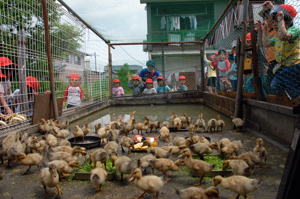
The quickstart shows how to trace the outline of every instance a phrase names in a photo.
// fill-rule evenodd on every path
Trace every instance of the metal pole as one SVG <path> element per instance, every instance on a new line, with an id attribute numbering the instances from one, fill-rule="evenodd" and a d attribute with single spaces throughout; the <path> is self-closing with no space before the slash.
<path id="1" fill-rule="evenodd" d="M 109 77 L 109 98 L 113 97 L 112 96 L 112 72 L 111 57 L 111 51 L 110 46 L 110 42 L 109 40 L 108 47 L 108 57 L 109 55 L 108 60 L 108 67 L 109 71 L 108 69 Z"/>
<path id="2" fill-rule="evenodd" d="M 248 14 L 248 10 L 249 0 L 244 0 L 243 15 L 242 29 L 241 40 L 240 51 L 239 58 L 239 62 L 237 66 L 238 70 L 238 84 L 236 98 L 235 110 L 234 117 L 242 117 L 243 93 L 242 89 L 243 83 L 244 62 L 245 55 L 246 39 L 247 24 L 246 23 Z M 240 44 L 240 42 L 238 39 L 238 44 Z"/>
<path id="3" fill-rule="evenodd" d="M 47 4 L 46 0 L 42 0 L 42 6 L 44 23 L 45 31 L 46 50 L 47 54 L 48 64 L 49 75 L 51 92 L 53 107 L 54 111 L 53 109 L 55 119 L 58 120 L 58 108 L 56 99 L 55 88 L 54 76 L 53 69 L 52 60 L 51 47 L 49 31 L 48 17 L 47 10 Z"/>
<path id="4" fill-rule="evenodd" d="M 201 85 L 201 90 L 204 91 L 205 91 L 205 85 L 204 81 L 205 83 L 204 78 L 205 74 L 204 73 L 204 40 L 201 40 L 200 43 L 200 63 L 201 61 L 200 66 L 200 73 L 201 83 L 200 81 Z"/>
<path id="5" fill-rule="evenodd" d="M 164 57 L 164 53 L 163 42 L 162 45 L 162 68 L 164 81 L 163 82 L 163 93 L 165 93 L 165 80 L 166 82 L 165 76 L 165 72 Z"/>

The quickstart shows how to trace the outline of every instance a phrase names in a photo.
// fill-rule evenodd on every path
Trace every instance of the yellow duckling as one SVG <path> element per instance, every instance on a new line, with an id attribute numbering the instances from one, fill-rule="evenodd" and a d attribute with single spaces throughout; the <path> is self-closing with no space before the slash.
<path id="1" fill-rule="evenodd" d="M 47 133 L 46 136 L 46 143 L 51 146 L 53 147 L 57 145 L 57 138 L 50 133 Z"/>
<path id="2" fill-rule="evenodd" d="M 127 121 L 124 125 L 123 131 L 126 136 L 127 136 L 131 131 L 133 135 L 134 133 L 134 131 L 133 131 L 135 128 L 136 120 L 134 119 L 132 119 L 131 123 L 127 123 Z"/>
<path id="3" fill-rule="evenodd" d="M 49 150 L 51 152 L 55 152 L 53 153 L 60 152 L 66 152 L 71 154 L 74 153 L 84 151 L 86 151 L 86 148 L 77 146 L 75 146 L 72 148 L 69 146 L 59 146 L 54 148 L 50 147 Z"/>
<path id="4" fill-rule="evenodd" d="M 211 186 L 210 188 L 204 189 L 200 187 L 190 187 L 186 189 L 182 190 L 175 188 L 177 196 L 178 194 L 179 196 L 179 198 L 182 199 L 209 199 L 218 198 L 219 194 L 219 193 L 218 189 L 214 186 Z"/>
<path id="5" fill-rule="evenodd" d="M 81 128 L 77 125 L 75 125 L 74 130 L 76 131 L 73 132 L 74 136 L 74 144 L 76 141 L 76 137 L 82 137 L 83 141 L 84 142 L 85 142 L 84 139 L 84 133 Z"/>
<path id="6" fill-rule="evenodd" d="M 54 128 L 53 131 L 52 130 L 54 136 L 58 138 L 66 139 L 70 134 L 69 130 L 65 129 L 58 129 Z"/>
<path id="7" fill-rule="evenodd" d="M 11 144 L 6 153 L 7 153 L 8 161 L 8 167 L 12 166 L 10 164 L 11 160 L 15 160 L 15 159 L 18 154 L 23 152 L 24 150 L 22 145 L 19 139 L 20 139 L 20 133 L 18 133 L 14 134 L 14 136 L 15 138 L 13 143 Z"/>
<path id="8" fill-rule="evenodd" d="M 47 156 L 50 161 L 59 160 L 63 160 L 69 163 L 69 162 L 73 161 L 77 161 L 78 157 L 78 154 L 82 154 L 84 153 L 81 148 L 82 147 L 76 147 L 75 150 L 72 150 L 72 153 L 64 152 L 58 152 L 52 153 L 48 151 L 47 154 Z"/>
<path id="9" fill-rule="evenodd" d="M 210 144 L 210 142 L 207 138 L 206 140 L 206 137 L 200 137 L 200 138 L 199 142 L 202 143 Z"/>
<path id="10" fill-rule="evenodd" d="M 35 150 L 33 151 L 37 151 L 40 146 L 40 142 L 38 141 L 36 136 L 32 137 L 29 137 L 27 141 L 27 145 L 30 149 L 31 151 Z"/>
<path id="11" fill-rule="evenodd" d="M 202 112 L 199 116 L 199 118 L 196 122 L 196 123 L 198 126 L 198 128 L 203 128 L 203 131 L 205 131 L 205 127 L 206 125 L 205 120 L 203 118 L 203 114 Z"/>
<path id="12" fill-rule="evenodd" d="M 181 121 L 182 126 L 188 126 L 189 124 L 189 118 L 188 118 L 186 113 L 183 113 L 183 116 L 177 116 L 177 119 L 178 117 Z"/>
<path id="13" fill-rule="evenodd" d="M 255 165 L 259 164 L 265 157 L 265 151 L 264 151 L 261 153 L 256 153 L 249 151 L 251 152 L 247 152 L 243 153 L 237 157 L 238 156 L 233 156 L 233 155 L 228 158 L 231 159 L 238 159 L 243 160 L 248 164 L 251 169 L 253 169 Z"/>
<path id="14" fill-rule="evenodd" d="M 55 165 L 57 169 L 58 174 L 59 172 L 59 177 L 61 181 L 66 181 L 62 179 L 62 176 L 64 176 L 66 177 L 70 175 L 73 171 L 73 167 L 82 168 L 79 163 L 78 161 L 72 161 L 68 163 L 66 161 L 62 160 L 55 160 L 48 163 L 50 165 Z"/>
<path id="15" fill-rule="evenodd" d="M 253 173 L 253 171 L 249 166 L 244 160 L 226 160 L 223 162 L 223 166 L 222 170 L 224 170 L 229 167 L 231 167 L 234 175 L 240 175 L 248 177 L 252 175 Z"/>
<path id="16" fill-rule="evenodd" d="M 166 126 L 168 129 L 172 126 L 171 125 L 168 121 L 164 121 L 162 124 L 162 126 Z"/>
<path id="17" fill-rule="evenodd" d="M 44 166 L 40 166 L 39 179 L 40 183 L 43 185 L 46 195 L 50 195 L 51 194 L 47 191 L 47 187 L 51 188 L 56 187 L 57 189 L 57 194 L 62 195 L 60 194 L 64 194 L 58 186 L 59 180 L 59 175 L 58 175 L 56 166 L 53 164 L 48 164 L 50 165 L 46 167 L 44 164 Z"/>
<path id="18" fill-rule="evenodd" d="M 223 147 L 221 151 L 224 155 L 228 155 L 229 156 L 233 154 L 231 153 L 235 153 L 237 155 L 241 148 L 242 148 L 243 144 L 243 140 L 238 140 L 240 141 L 235 141 L 231 142 L 225 147 Z"/>
<path id="19" fill-rule="evenodd" d="M 237 199 L 238 199 L 240 195 L 244 196 L 245 199 L 247 198 L 247 194 L 252 192 L 256 190 L 261 184 L 262 181 L 260 180 L 254 179 L 250 179 L 244 176 L 240 176 L 236 175 L 230 177 L 224 178 L 218 175 L 219 176 L 214 177 L 214 186 L 217 186 L 219 183 L 225 189 L 229 189 L 238 194 L 236 198 Z"/>
<path id="20" fill-rule="evenodd" d="M 216 123 L 217 130 L 218 132 L 220 127 L 222 129 L 219 131 L 223 131 L 223 129 L 225 125 L 225 124 L 224 120 L 222 120 L 220 115 L 218 115 L 218 119 Z"/>
<path id="21" fill-rule="evenodd" d="M 204 156 L 202 155 L 206 154 L 210 154 L 213 153 L 213 149 L 217 150 L 219 153 L 220 151 L 218 147 L 217 143 L 213 142 L 209 144 L 205 143 L 199 143 L 201 142 L 197 143 L 193 145 L 189 146 L 190 149 L 193 153 L 198 154 L 201 160 L 204 160 Z"/>
<path id="22" fill-rule="evenodd" d="M 236 130 L 234 131 L 240 131 L 241 129 L 245 124 L 245 122 L 240 118 L 234 118 L 232 115 L 230 118 L 230 122 L 233 122 L 236 127 Z"/>
<path id="23" fill-rule="evenodd" d="M 42 119 L 36 123 L 43 123 L 38 126 L 38 130 L 41 132 L 47 133 L 51 131 L 52 129 L 46 121 L 45 119 Z"/>
<path id="24" fill-rule="evenodd" d="M 87 123 L 81 128 L 84 133 L 85 136 L 90 133 L 90 129 L 88 125 L 90 124 Z"/>
<path id="25" fill-rule="evenodd" d="M 112 141 L 110 142 L 109 142 L 104 146 L 104 150 L 106 151 L 109 156 L 113 153 L 117 154 L 117 150 L 119 145 L 116 143 L 118 142 Z"/>
<path id="26" fill-rule="evenodd" d="M 138 168 L 144 168 L 144 171 L 142 172 L 146 173 L 146 169 L 149 167 L 153 168 L 152 169 L 152 174 L 154 173 L 154 169 L 151 165 L 150 162 L 151 160 L 155 160 L 157 158 L 153 155 L 151 154 L 147 154 L 149 155 L 146 155 L 138 159 L 137 164 Z"/>
<path id="27" fill-rule="evenodd" d="M 257 141 L 257 145 L 253 150 L 253 152 L 258 153 L 262 153 L 264 150 L 265 154 L 265 159 L 264 157 L 265 164 L 261 167 L 265 168 L 267 167 L 267 166 L 266 162 L 268 157 L 268 153 L 266 149 L 265 148 L 264 146 L 263 148 L 263 139 L 261 138 L 257 138 L 256 143 Z"/>
<path id="28" fill-rule="evenodd" d="M 207 133 L 210 129 L 211 133 L 213 130 L 215 133 L 217 125 L 217 120 L 214 118 L 213 118 L 209 120 L 207 126 L 207 131 L 206 129 Z"/>
<path id="29" fill-rule="evenodd" d="M 198 132 L 199 130 L 198 124 L 193 124 L 195 125 L 191 124 L 188 126 L 188 131 L 191 132 Z"/>
<path id="30" fill-rule="evenodd" d="M 174 125 L 173 126 L 177 128 L 178 131 L 181 129 L 182 123 L 181 119 L 178 117 L 177 117 L 172 121 L 174 121 Z"/>
<path id="31" fill-rule="evenodd" d="M 122 152 L 125 152 L 124 147 L 127 147 L 128 149 L 128 153 L 131 153 L 130 148 L 133 148 L 134 146 L 134 142 L 130 137 L 124 136 L 121 138 L 121 145 L 120 143 L 122 150 Z"/>
<path id="32" fill-rule="evenodd" d="M 150 141 L 149 140 L 145 140 L 143 143 L 142 147 L 144 146 L 148 146 L 147 151 L 148 153 L 152 153 L 157 158 L 166 158 L 170 157 L 172 153 L 172 149 L 171 149 L 168 151 L 165 150 L 159 147 L 152 147 L 152 145 Z"/>
<path id="33" fill-rule="evenodd" d="M 118 139 L 119 134 L 119 130 L 116 129 L 117 124 L 116 123 L 112 125 L 112 129 L 109 130 L 108 133 L 107 137 L 109 141 L 117 141 Z"/>
<path id="34" fill-rule="evenodd" d="M 172 127 L 173 125 L 174 127 L 174 120 L 177 116 L 176 114 L 175 116 L 175 111 L 172 111 L 172 115 L 170 119 Z"/>
<path id="35" fill-rule="evenodd" d="M 106 150 L 99 148 L 101 149 L 97 149 L 93 151 L 90 155 L 90 159 L 89 164 L 94 163 L 94 168 L 96 168 L 96 163 L 99 161 L 105 165 L 105 169 L 107 170 L 106 162 L 108 161 L 109 157 L 109 156 L 106 151 Z"/>
<path id="36" fill-rule="evenodd" d="M 97 162 L 96 167 L 96 168 L 91 171 L 90 179 L 92 183 L 95 187 L 97 187 L 96 191 L 101 191 L 102 189 L 102 185 L 105 181 L 107 177 L 107 172 L 102 168 L 102 164 L 101 162 Z"/>
<path id="37" fill-rule="evenodd" d="M 231 141 L 227 138 L 224 138 L 220 140 L 219 145 L 219 149 L 221 150 L 228 145 Z"/>
<path id="38" fill-rule="evenodd" d="M 62 122 L 56 125 L 58 128 L 66 129 L 68 127 L 69 123 L 69 121 L 64 121 L 66 122 Z"/>
<path id="39" fill-rule="evenodd" d="M 134 111 L 130 112 L 130 119 L 126 121 L 128 125 L 129 124 L 132 124 L 133 118 L 134 120 L 134 115 L 136 112 L 137 111 Z"/>
<path id="40" fill-rule="evenodd" d="M 187 148 L 187 146 L 185 145 L 182 145 L 178 146 L 165 146 L 161 148 L 167 151 L 170 151 L 168 150 L 172 149 L 172 153 L 170 154 L 175 155 L 179 153 L 181 149 Z"/>
<path id="41" fill-rule="evenodd" d="M 70 142 L 66 139 L 61 139 L 58 144 L 58 146 L 71 146 Z"/>
<path id="42" fill-rule="evenodd" d="M 185 164 L 184 160 L 178 160 L 174 163 L 172 160 L 164 158 L 160 158 L 158 159 L 150 160 L 150 163 L 151 167 L 156 169 L 162 172 L 164 176 L 167 176 L 167 171 L 178 171 L 179 167 L 180 166 L 184 166 Z M 168 180 L 170 180 L 169 178 Z"/>
<path id="43" fill-rule="evenodd" d="M 186 138 L 182 137 L 175 137 L 173 140 L 173 145 L 175 146 L 179 146 L 184 145 L 188 146 L 192 144 L 193 144 L 193 142 L 191 138 L 184 139 Z"/>
<path id="44" fill-rule="evenodd" d="M 102 126 L 102 124 L 98 122 L 94 124 L 95 132 L 97 132 Z"/>
<path id="45" fill-rule="evenodd" d="M 195 184 L 195 186 L 201 185 L 201 182 L 205 174 L 210 172 L 214 169 L 216 165 L 209 164 L 201 160 L 193 159 L 191 155 L 191 151 L 190 150 L 186 148 L 181 153 L 181 154 L 178 158 L 184 157 L 185 155 L 185 164 L 192 172 L 196 173 L 199 177 L 199 183 Z"/>
<path id="46" fill-rule="evenodd" d="M 126 156 L 122 156 L 118 157 L 114 155 L 111 158 L 113 164 L 111 164 L 117 168 L 115 169 L 121 173 L 121 179 L 118 180 L 124 180 L 123 175 L 124 174 L 130 174 L 133 170 L 137 168 L 137 166 L 130 158 Z"/>
<path id="47" fill-rule="evenodd" d="M 159 134 L 160 134 L 158 138 L 159 140 L 160 137 L 165 138 L 167 142 L 170 142 L 170 132 L 168 128 L 164 126 L 160 129 Z"/>
<path id="48" fill-rule="evenodd" d="M 37 153 L 34 153 L 26 155 L 25 153 L 19 153 L 16 157 L 15 163 L 16 161 L 20 161 L 20 164 L 25 166 L 29 166 L 29 168 L 22 174 L 24 175 L 28 173 L 32 165 L 33 166 L 37 166 L 37 168 L 43 158 L 41 154 Z"/>
<path id="49" fill-rule="evenodd" d="M 108 133 L 110 129 L 109 125 L 104 126 L 106 127 L 101 127 L 97 132 L 97 133 L 101 139 L 102 141 L 100 142 L 104 143 L 104 139 L 107 139 Z"/>
<path id="50" fill-rule="evenodd" d="M 142 174 L 141 170 L 137 168 L 131 172 L 132 177 L 129 181 L 136 179 L 135 182 L 136 187 L 144 191 L 138 198 L 142 198 L 145 193 L 149 193 L 152 194 L 156 193 L 155 199 L 157 199 L 159 194 L 159 192 L 163 187 L 165 183 L 162 177 L 158 177 L 153 175 L 148 175 L 143 177 Z"/>
<path id="51" fill-rule="evenodd" d="M 189 134 L 190 137 L 193 142 L 193 144 L 200 142 L 201 138 L 200 136 L 194 136 L 194 134 L 195 133 L 191 132 Z"/>
<path id="52" fill-rule="evenodd" d="M 147 131 L 148 130 L 150 123 L 146 121 L 143 123 L 139 123 L 135 124 L 135 128 L 137 131 L 139 135 L 139 133 L 140 131 L 142 136 L 143 134 L 142 130 L 143 131 L 144 129 L 147 133 Z"/>

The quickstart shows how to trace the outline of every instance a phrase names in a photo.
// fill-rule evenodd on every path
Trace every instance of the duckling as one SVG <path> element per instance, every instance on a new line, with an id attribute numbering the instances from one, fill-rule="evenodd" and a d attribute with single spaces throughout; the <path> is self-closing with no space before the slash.
<path id="1" fill-rule="evenodd" d="M 165 146 L 161 148 L 167 151 L 170 151 L 168 150 L 172 149 L 172 153 L 170 154 L 175 155 L 179 153 L 181 149 L 187 148 L 187 146 L 185 145 L 182 145 L 178 146 Z"/>
<path id="2" fill-rule="evenodd" d="M 39 142 L 40 147 L 36 150 L 40 152 L 45 150 L 46 144 L 46 140 L 45 139 L 47 138 L 43 137 L 42 138 Z"/>
<path id="3" fill-rule="evenodd" d="M 22 174 L 24 175 L 28 173 L 31 167 L 31 166 L 35 166 L 39 167 L 39 165 L 41 161 L 43 158 L 43 156 L 42 155 L 38 153 L 34 153 L 26 155 L 25 153 L 21 153 L 17 154 L 15 162 L 19 160 L 21 165 L 29 166 L 29 168 Z"/>
<path id="4" fill-rule="evenodd" d="M 111 157 L 113 165 L 112 163 L 112 165 L 116 167 L 117 171 L 119 171 L 121 174 L 121 179 L 118 180 L 124 180 L 123 175 L 124 174 L 130 174 L 133 170 L 137 168 L 137 166 L 130 158 L 126 156 L 122 156 L 118 157 L 115 155 L 114 155 Z"/>
<path id="5" fill-rule="evenodd" d="M 104 151 L 105 149 L 106 151 L 109 156 L 113 153 L 117 154 L 117 150 L 119 145 L 114 141 L 110 141 L 112 142 L 108 142 L 104 147 Z"/>
<path id="6" fill-rule="evenodd" d="M 175 137 L 173 140 L 173 145 L 176 146 L 186 145 L 187 146 L 191 145 L 193 142 L 191 138 L 184 139 L 186 138 L 182 137 Z"/>
<path id="7" fill-rule="evenodd" d="M 107 137 L 109 141 L 117 141 L 118 139 L 119 134 L 119 130 L 116 129 L 116 125 L 118 124 L 113 124 L 112 127 L 113 128 L 109 130 L 108 133 Z"/>
<path id="8" fill-rule="evenodd" d="M 73 135 L 74 133 L 74 144 L 76 141 L 76 137 L 82 137 L 83 141 L 84 142 L 85 142 L 84 139 L 84 133 L 81 128 L 77 125 L 75 125 Z"/>
<path id="9" fill-rule="evenodd" d="M 176 114 L 175 116 L 175 111 L 172 111 L 172 115 L 170 119 L 172 127 L 173 125 L 174 127 L 174 120 L 177 116 Z"/>
<path id="10" fill-rule="evenodd" d="M 10 147 L 15 141 L 16 135 L 16 133 L 12 133 L 10 134 L 3 139 L 2 144 L 2 148 L 6 153 L 7 151 Z"/>
<path id="11" fill-rule="evenodd" d="M 164 121 L 162 124 L 162 126 L 166 126 L 168 129 L 172 126 L 171 125 L 168 121 Z"/>
<path id="12" fill-rule="evenodd" d="M 209 164 L 201 160 L 193 159 L 191 155 L 191 151 L 187 148 L 183 150 L 178 158 L 186 156 L 185 157 L 185 164 L 192 172 L 196 173 L 199 177 L 199 183 L 195 184 L 195 186 L 201 185 L 201 182 L 205 174 L 210 172 L 217 166 L 215 165 Z"/>
<path id="13" fill-rule="evenodd" d="M 59 181 L 59 177 L 58 175 L 56 166 L 53 164 L 49 164 L 49 166 L 40 166 L 39 179 L 40 183 L 43 185 L 46 195 L 50 195 L 51 194 L 47 191 L 47 187 L 51 188 L 56 187 L 57 189 L 57 194 L 62 195 L 60 194 L 64 194 L 58 186 Z"/>
<path id="14" fill-rule="evenodd" d="M 198 154 L 201 160 L 204 160 L 204 158 L 203 154 L 209 154 L 213 153 L 213 149 L 217 150 L 219 153 L 219 149 L 217 143 L 213 142 L 209 144 L 205 143 L 197 143 L 193 145 L 189 146 L 190 150 L 194 153 Z"/>
<path id="15" fill-rule="evenodd" d="M 94 168 L 96 168 L 96 163 L 99 161 L 105 165 L 105 169 L 107 170 L 106 162 L 108 161 L 109 157 L 109 155 L 108 155 L 106 150 L 99 148 L 101 149 L 97 149 L 93 151 L 90 155 L 90 159 L 89 164 L 94 163 Z"/>
<path id="16" fill-rule="evenodd" d="M 45 133 L 50 132 L 52 129 L 46 121 L 45 119 L 42 119 L 36 123 L 43 123 L 39 125 L 38 128 L 39 131 Z"/>
<path id="17" fill-rule="evenodd" d="M 82 148 L 80 147 L 74 147 L 74 149 L 71 153 L 65 152 L 58 152 L 52 153 L 49 151 L 47 151 L 47 156 L 49 160 L 50 161 L 59 160 L 63 160 L 69 163 L 69 162 L 73 161 L 77 161 L 78 157 L 78 154 L 83 153 Z"/>
<path id="18" fill-rule="evenodd" d="M 57 169 L 57 171 L 59 175 L 59 177 L 61 181 L 66 181 L 62 179 L 62 176 L 64 176 L 66 177 L 70 175 L 73 171 L 73 167 L 76 167 L 81 169 L 82 168 L 79 163 L 78 161 L 71 161 L 68 163 L 63 160 L 55 160 L 50 162 L 47 164 L 54 165 L 55 165 Z"/>
<path id="19" fill-rule="evenodd" d="M 65 139 L 70 135 L 70 131 L 66 129 L 58 129 L 54 128 L 52 132 L 53 132 L 53 134 L 56 138 L 60 138 Z"/>
<path id="20" fill-rule="evenodd" d="M 185 165 L 184 160 L 178 160 L 176 163 L 176 165 L 172 160 L 165 158 L 160 158 L 158 159 L 150 160 L 150 165 L 154 168 L 162 172 L 164 176 L 167 176 L 167 171 L 178 171 L 179 167 Z M 169 178 L 168 180 L 170 180 Z"/>
<path id="21" fill-rule="evenodd" d="M 107 177 L 107 172 L 102 168 L 102 164 L 101 162 L 97 162 L 96 167 L 96 168 L 91 171 L 90 180 L 95 187 L 97 187 L 96 191 L 101 191 L 102 189 L 102 185 L 105 181 Z"/>
<path id="22" fill-rule="evenodd" d="M 203 131 L 205 131 L 205 127 L 206 125 L 205 120 L 203 118 L 203 114 L 202 112 L 199 116 L 199 118 L 196 122 L 196 123 L 198 126 L 198 128 L 203 128 Z"/>
<path id="23" fill-rule="evenodd" d="M 108 132 L 110 129 L 109 125 L 104 126 L 106 127 L 101 127 L 97 132 L 97 133 L 101 139 L 102 141 L 103 144 L 104 142 L 104 138 L 107 138 Z"/>
<path id="24" fill-rule="evenodd" d="M 251 152 L 247 152 L 243 153 L 237 157 L 238 156 L 233 156 L 233 155 L 228 158 L 231 159 L 238 159 L 243 160 L 248 164 L 251 169 L 253 169 L 255 165 L 259 164 L 265 157 L 265 151 L 264 151 L 261 153 L 256 153 L 249 151 Z"/>
<path id="25" fill-rule="evenodd" d="M 172 153 L 172 149 L 171 149 L 168 151 L 165 150 L 159 147 L 152 147 L 151 142 L 148 140 L 146 140 L 144 141 L 142 146 L 148 146 L 147 151 L 148 153 L 152 153 L 157 158 L 166 158 L 170 157 L 170 156 Z"/>
<path id="26" fill-rule="evenodd" d="M 263 148 L 263 139 L 261 138 L 257 138 L 256 143 L 257 141 L 257 145 L 253 150 L 253 152 L 258 153 L 258 152 L 261 153 L 264 151 L 265 152 L 265 156 L 264 160 L 265 164 L 261 167 L 265 168 L 267 167 L 267 166 L 266 162 L 268 157 L 268 153 L 266 149 L 265 148 L 264 146 Z"/>
<path id="27" fill-rule="evenodd" d="M 85 136 L 90 133 L 90 129 L 88 125 L 90 124 L 87 123 L 81 128 Z"/>
<path id="28" fill-rule="evenodd" d="M 134 115 L 136 112 L 137 111 L 134 111 L 130 112 L 130 119 L 126 121 L 128 125 L 129 124 L 132 124 L 133 118 L 134 120 Z"/>
<path id="29" fill-rule="evenodd" d="M 193 144 L 200 142 L 201 138 L 200 136 L 194 136 L 194 134 L 195 133 L 191 132 L 189 134 L 190 137 L 193 142 Z"/>
<path id="30" fill-rule="evenodd" d="M 46 136 L 46 143 L 51 146 L 53 147 L 57 145 L 57 138 L 51 134 L 49 133 L 47 133 Z"/>
<path id="31" fill-rule="evenodd" d="M 127 147 L 128 149 L 128 153 L 131 153 L 130 148 L 133 148 L 134 146 L 134 141 L 129 137 L 123 136 L 121 139 L 121 144 L 122 152 L 125 152 L 124 147 Z"/>
<path id="32" fill-rule="evenodd" d="M 243 144 L 243 140 L 238 140 L 240 141 L 235 141 L 231 142 L 225 147 L 223 147 L 221 151 L 224 155 L 228 155 L 229 156 L 233 154 L 231 153 L 235 153 L 237 155 L 241 148 L 242 148 Z"/>
<path id="33" fill-rule="evenodd" d="M 123 131 L 126 136 L 130 133 L 131 130 L 132 134 L 134 134 L 134 131 L 133 131 L 135 128 L 136 120 L 134 119 L 132 119 L 131 123 L 127 123 L 126 121 Z"/>
<path id="34" fill-rule="evenodd" d="M 220 140 L 219 145 L 219 149 L 221 150 L 228 145 L 231 141 L 227 138 L 224 138 Z"/>
<path id="35" fill-rule="evenodd" d="M 161 125 L 160 121 L 155 121 L 153 123 L 155 130 L 156 128 L 156 133 L 160 127 L 161 129 Z"/>
<path id="36" fill-rule="evenodd" d="M 218 115 L 218 119 L 216 123 L 217 131 L 219 131 L 219 126 L 221 129 L 220 131 L 223 131 L 223 127 L 225 126 L 225 122 L 222 120 L 220 115 Z"/>
<path id="37" fill-rule="evenodd" d="M 245 199 L 248 197 L 245 195 L 254 191 L 261 185 L 262 181 L 260 180 L 254 179 L 250 179 L 244 176 L 235 175 L 230 177 L 224 178 L 221 176 L 219 175 L 214 177 L 214 186 L 217 186 L 219 183 L 225 189 L 229 189 L 238 194 L 236 198 L 237 199 L 238 199 L 240 195 L 244 196 Z"/>
<path id="38" fill-rule="evenodd" d="M 188 126 L 189 125 L 189 121 L 186 113 L 184 113 L 183 116 L 177 116 L 177 119 L 178 117 L 181 121 L 182 127 L 184 126 Z"/>
<path id="39" fill-rule="evenodd" d="M 181 129 L 182 123 L 180 119 L 181 118 L 176 117 L 173 121 L 174 123 L 174 127 L 176 127 L 178 131 Z"/>
<path id="40" fill-rule="evenodd" d="M 64 121 L 66 122 L 62 122 L 57 125 L 58 128 L 66 129 L 68 127 L 69 123 L 69 121 Z"/>
<path id="41" fill-rule="evenodd" d="M 188 127 L 188 131 L 191 132 L 198 132 L 199 131 L 198 124 L 192 125 L 194 124 L 190 124 Z"/>
<path id="42" fill-rule="evenodd" d="M 99 123 L 96 123 L 94 124 L 95 132 L 99 132 L 98 131 L 102 126 L 102 124 L 98 122 Z"/>
<path id="43" fill-rule="evenodd" d="M 210 144 L 210 142 L 207 138 L 206 140 L 206 137 L 200 137 L 200 138 L 199 142 L 202 143 Z"/>
<path id="44" fill-rule="evenodd" d="M 65 139 L 61 139 L 58 144 L 58 146 L 71 146 L 70 142 L 69 141 Z"/>
<path id="45" fill-rule="evenodd" d="M 210 129 L 211 133 L 213 130 L 215 133 L 215 129 L 217 124 L 217 120 L 213 118 L 209 120 L 207 126 L 207 131 L 206 131 L 207 133 Z"/>
<path id="46" fill-rule="evenodd" d="M 143 135 L 143 132 L 142 132 L 144 129 L 147 133 L 148 127 L 149 129 L 149 125 L 150 123 L 146 121 L 143 123 L 139 123 L 135 124 L 135 128 L 137 131 L 139 135 L 140 130 L 141 131 L 141 135 Z"/>
<path id="47" fill-rule="evenodd" d="M 146 155 L 138 159 L 137 164 L 138 168 L 144 168 L 144 171 L 142 172 L 146 173 L 146 169 L 149 167 L 153 168 L 152 169 L 152 174 L 154 174 L 154 169 L 151 165 L 150 162 L 151 160 L 155 160 L 157 158 L 153 155 L 151 154 L 147 154 L 149 155 Z"/>
<path id="48" fill-rule="evenodd" d="M 155 199 L 156 198 L 158 198 L 159 192 L 163 187 L 165 183 L 164 182 L 163 178 L 155 176 L 156 175 L 149 175 L 142 177 L 142 173 L 140 169 L 138 169 L 138 168 L 131 172 L 132 177 L 129 181 L 136 179 L 135 182 L 136 187 L 144 191 L 138 198 L 142 198 L 145 193 L 149 193 L 152 194 L 156 193 Z"/>
<path id="49" fill-rule="evenodd" d="M 175 188 L 177 196 L 178 194 L 179 196 L 179 198 L 182 199 L 209 199 L 218 198 L 219 194 L 219 193 L 218 189 L 214 186 L 212 186 L 205 189 L 204 189 L 200 187 L 190 187 L 186 189 L 182 190 Z"/>
<path id="50" fill-rule="evenodd" d="M 245 124 L 245 122 L 240 118 L 234 118 L 232 115 L 230 118 L 230 122 L 233 122 L 236 127 L 236 130 L 234 131 L 240 131 L 241 129 L 239 128 L 242 128 Z"/>
<path id="51" fill-rule="evenodd" d="M 167 142 L 170 142 L 170 133 L 168 128 L 164 126 L 160 129 L 159 134 L 160 132 L 160 134 L 158 138 L 159 140 L 160 137 L 165 138 Z"/>
<path id="52" fill-rule="evenodd" d="M 59 146 L 54 148 L 50 147 L 49 146 L 49 151 L 52 152 L 56 153 L 57 152 L 66 152 L 71 154 L 73 153 L 84 151 L 86 151 L 86 148 L 77 146 L 75 146 L 72 148 L 69 146 Z"/>
<path id="53" fill-rule="evenodd" d="M 23 147 L 19 139 L 20 137 L 20 133 L 16 133 L 15 136 L 15 140 L 13 144 L 9 147 L 7 151 L 8 163 L 8 167 L 12 166 L 10 164 L 11 159 L 12 160 L 16 160 L 15 159 L 18 154 L 24 152 Z"/>
<path id="54" fill-rule="evenodd" d="M 36 136 L 32 137 L 29 137 L 27 141 L 27 145 L 30 149 L 31 151 L 35 150 L 33 151 L 37 151 L 40 146 L 40 142 L 38 141 Z"/>
<path id="55" fill-rule="evenodd" d="M 252 175 L 253 173 L 253 171 L 249 166 L 244 160 L 226 160 L 223 162 L 223 166 L 222 170 L 224 170 L 229 167 L 231 167 L 234 175 L 240 175 L 248 177 Z"/>

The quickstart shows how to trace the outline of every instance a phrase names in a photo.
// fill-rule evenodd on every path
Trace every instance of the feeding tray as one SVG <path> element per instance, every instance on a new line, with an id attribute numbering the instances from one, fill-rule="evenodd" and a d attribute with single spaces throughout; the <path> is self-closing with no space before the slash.
<path id="1" fill-rule="evenodd" d="M 169 130 L 171 132 L 177 132 L 178 131 L 177 128 L 175 127 L 170 127 Z M 188 129 L 184 127 L 181 127 L 181 129 L 179 131 L 188 131 Z"/>
<path id="2" fill-rule="evenodd" d="M 74 180 L 90 180 L 90 172 L 86 173 L 83 173 L 75 172 Z M 106 180 L 111 181 L 112 181 L 116 179 L 116 171 L 111 173 L 107 172 L 107 176 Z"/>
<path id="3" fill-rule="evenodd" d="M 83 142 L 83 138 L 81 137 L 76 137 L 76 142 L 74 142 L 74 137 L 68 139 L 68 140 L 71 144 L 72 147 L 76 146 L 85 147 L 86 149 L 90 149 L 95 148 L 100 146 L 101 138 L 97 136 L 84 136 L 84 141 L 86 142 Z"/>

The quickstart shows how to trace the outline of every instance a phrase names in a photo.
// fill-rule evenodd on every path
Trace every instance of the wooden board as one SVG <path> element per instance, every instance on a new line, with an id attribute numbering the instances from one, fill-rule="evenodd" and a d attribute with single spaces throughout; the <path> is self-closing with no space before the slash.
<path id="1" fill-rule="evenodd" d="M 34 107 L 33 111 L 32 124 L 36 124 L 41 118 L 44 118 L 46 120 L 54 118 L 53 107 L 51 96 L 50 94 L 40 94 L 34 96 Z M 57 98 L 58 112 L 59 116 L 63 115 L 62 114 L 62 110 L 63 98 Z"/>
<path id="2" fill-rule="evenodd" d="M 197 88 L 196 77 L 195 72 L 181 72 L 180 71 L 179 76 L 185 76 L 186 78 L 186 85 L 188 88 L 188 90 L 197 90 Z"/>

